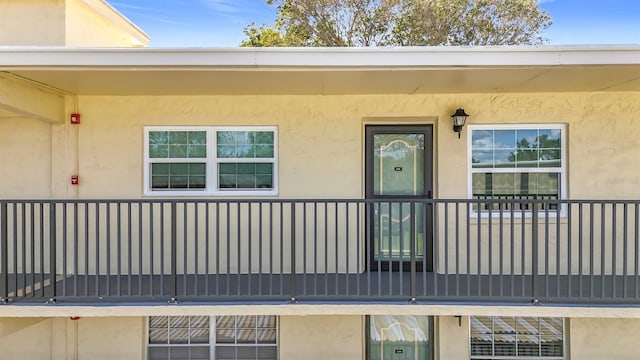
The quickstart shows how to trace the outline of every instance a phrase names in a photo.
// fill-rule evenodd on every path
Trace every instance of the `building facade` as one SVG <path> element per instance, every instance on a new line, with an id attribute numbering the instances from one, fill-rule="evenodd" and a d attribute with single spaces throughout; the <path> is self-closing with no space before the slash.
<path id="1" fill-rule="evenodd" d="M 6 41 L 0 49 L 0 157 L 2 164 L 0 211 L 0 346 L 6 359 L 452 359 L 635 359 L 640 350 L 635 334 L 640 330 L 640 211 L 637 155 L 640 148 L 640 48 L 632 46 L 358 49 L 160 49 L 53 47 Z M 57 1 L 63 9 L 104 7 L 93 13 L 99 19 L 111 7 L 100 1 Z M 459 132 L 452 131 L 452 116 L 460 108 L 470 115 Z M 129 35 L 133 25 L 121 17 L 116 22 Z M 55 44 L 83 46 L 90 40 Z"/>

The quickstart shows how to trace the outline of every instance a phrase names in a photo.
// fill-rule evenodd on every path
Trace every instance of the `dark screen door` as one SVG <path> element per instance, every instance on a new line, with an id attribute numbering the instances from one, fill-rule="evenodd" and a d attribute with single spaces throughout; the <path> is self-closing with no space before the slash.
<path id="1" fill-rule="evenodd" d="M 370 236 L 369 243 L 373 269 L 410 269 L 413 262 L 418 270 L 432 271 L 431 205 L 419 201 L 432 197 L 432 125 L 379 126 L 365 127 L 366 137 L 366 167 L 366 197 L 374 202 L 369 206 L 368 223 Z"/>

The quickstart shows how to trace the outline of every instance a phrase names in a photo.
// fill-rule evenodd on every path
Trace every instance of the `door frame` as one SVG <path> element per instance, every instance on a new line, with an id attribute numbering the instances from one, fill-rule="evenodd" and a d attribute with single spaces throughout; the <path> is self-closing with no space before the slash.
<path id="1" fill-rule="evenodd" d="M 421 199 L 433 197 L 434 162 L 433 137 L 433 124 L 417 124 L 365 124 L 364 156 L 365 160 L 364 172 L 365 192 L 365 199 L 378 200 L 387 198 L 400 199 Z M 377 134 L 413 134 L 422 132 L 425 136 L 424 176 L 423 195 L 374 195 L 373 180 L 373 157 L 374 153 L 373 142 L 373 136 Z M 374 250 L 374 215 L 373 206 L 367 204 L 366 229 L 367 238 L 365 246 L 369 254 L 367 266 L 368 270 L 397 271 L 409 271 L 412 267 L 411 261 L 403 261 L 401 265 L 398 261 L 376 261 Z M 424 218 L 425 223 L 424 250 L 424 259 L 415 263 L 417 271 L 433 272 L 433 210 L 431 204 L 426 204 Z"/>

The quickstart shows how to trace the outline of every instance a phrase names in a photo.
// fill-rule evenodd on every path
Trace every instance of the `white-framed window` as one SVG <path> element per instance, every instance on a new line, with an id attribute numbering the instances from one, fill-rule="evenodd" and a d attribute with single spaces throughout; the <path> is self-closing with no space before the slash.
<path id="1" fill-rule="evenodd" d="M 564 322 L 562 318 L 550 317 L 509 317 L 487 316 L 470 316 L 470 360 L 515 360 L 519 359 L 538 360 L 564 360 Z"/>
<path id="2" fill-rule="evenodd" d="M 144 195 L 179 196 L 188 195 L 201 196 L 212 195 L 277 195 L 278 191 L 277 161 L 278 157 L 278 135 L 276 126 L 244 127 L 146 126 L 144 130 Z"/>
<path id="3" fill-rule="evenodd" d="M 234 360 L 238 359 L 249 360 L 277 360 L 278 346 L 278 316 L 234 315 L 227 316 L 150 316 L 148 323 L 148 337 L 147 360 L 170 360 L 174 359 L 203 360 Z"/>
<path id="4" fill-rule="evenodd" d="M 566 127 L 562 125 L 543 124 L 545 125 L 469 125 L 469 159 L 469 196 L 473 199 L 536 200 L 553 200 L 564 199 L 566 192 Z M 492 209 L 484 208 L 480 210 L 496 210 L 499 205 L 495 203 Z M 558 207 L 552 204 L 551 209 Z"/>

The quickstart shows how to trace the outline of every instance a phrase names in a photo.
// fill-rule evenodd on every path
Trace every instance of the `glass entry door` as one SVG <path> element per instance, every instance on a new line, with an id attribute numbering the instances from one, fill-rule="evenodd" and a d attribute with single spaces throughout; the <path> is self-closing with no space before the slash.
<path id="1" fill-rule="evenodd" d="M 366 194 L 368 199 L 374 200 L 369 208 L 370 243 L 373 269 L 410 269 L 413 261 L 417 269 L 431 271 L 431 206 L 420 201 L 432 196 L 432 127 L 428 125 L 408 126 L 366 126 Z"/>
<path id="2" fill-rule="evenodd" d="M 369 340 L 368 343 L 368 359 L 373 360 L 428 360 L 432 359 L 432 327 L 431 318 L 426 316 L 390 315 L 378 315 L 368 317 L 369 326 L 368 333 Z"/>

